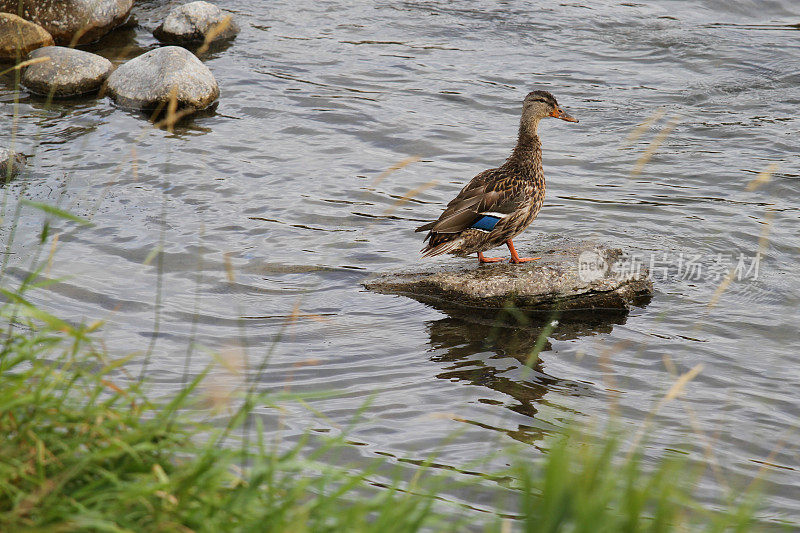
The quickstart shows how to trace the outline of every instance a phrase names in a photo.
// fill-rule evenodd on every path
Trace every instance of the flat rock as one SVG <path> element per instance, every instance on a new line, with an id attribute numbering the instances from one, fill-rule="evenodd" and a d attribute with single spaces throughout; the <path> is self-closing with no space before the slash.
<path id="1" fill-rule="evenodd" d="M 0 12 L 18 13 L 18 4 L 22 4 L 22 17 L 43 27 L 50 33 L 57 44 L 82 44 L 96 41 L 121 24 L 125 22 L 135 0 L 0 0 Z"/>
<path id="2" fill-rule="evenodd" d="M 29 59 L 33 59 L 49 57 L 48 61 L 34 64 L 26 68 L 22 78 L 22 84 L 31 92 L 42 95 L 52 95 L 56 97 L 66 97 L 89 93 L 97 91 L 102 85 L 114 68 L 111 62 L 107 59 L 95 54 L 77 49 L 55 46 L 49 46 L 35 50 L 30 54 Z"/>
<path id="3" fill-rule="evenodd" d="M 211 71 L 193 54 L 184 48 L 176 46 L 168 46 L 152 50 L 121 65 L 108 77 L 107 84 L 108 93 L 120 106 L 136 109 L 153 109 L 167 104 L 174 94 L 180 109 L 201 110 L 212 104 L 219 96 L 219 87 Z"/>
<path id="4" fill-rule="evenodd" d="M 24 155 L 14 152 L 5 148 L 0 148 L 0 183 L 4 183 L 13 178 L 26 166 L 27 159 Z"/>
<path id="5" fill-rule="evenodd" d="M 203 43 L 208 37 L 210 42 L 224 41 L 234 37 L 241 31 L 230 15 L 225 14 L 218 6 L 204 1 L 195 1 L 177 7 L 170 12 L 162 24 L 154 30 L 153 35 L 162 42 L 176 44 Z"/>
<path id="6" fill-rule="evenodd" d="M 479 265 L 476 260 L 447 259 L 428 266 L 406 271 L 383 273 L 363 284 L 369 290 L 385 293 L 406 295 L 439 308 L 451 307 L 493 312 L 511 305 L 525 312 L 579 312 L 583 314 L 626 313 L 632 305 L 645 303 L 653 293 L 653 287 L 647 269 L 640 265 L 637 272 L 634 262 L 627 261 L 622 250 L 594 242 L 561 242 L 532 254 L 540 260 L 516 265 L 501 263 Z"/>
<path id="7" fill-rule="evenodd" d="M 0 13 L 0 61 L 15 61 L 23 59 L 33 50 L 54 44 L 52 36 L 42 27 L 11 13 Z"/>

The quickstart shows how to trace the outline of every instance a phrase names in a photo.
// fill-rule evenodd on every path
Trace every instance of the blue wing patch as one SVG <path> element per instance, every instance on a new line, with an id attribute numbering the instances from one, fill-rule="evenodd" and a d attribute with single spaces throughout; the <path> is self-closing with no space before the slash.
<path id="1" fill-rule="evenodd" d="M 483 215 L 474 222 L 470 227 L 471 228 L 487 231 L 492 231 L 500 219 L 499 217 L 488 215 Z"/>

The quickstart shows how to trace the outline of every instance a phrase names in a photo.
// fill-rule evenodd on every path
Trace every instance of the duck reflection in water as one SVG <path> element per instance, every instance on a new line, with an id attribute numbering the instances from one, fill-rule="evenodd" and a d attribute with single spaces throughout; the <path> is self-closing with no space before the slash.
<path id="1" fill-rule="evenodd" d="M 514 412 L 531 418 L 532 424 L 521 424 L 515 429 L 492 427 L 483 422 L 463 420 L 470 424 L 503 432 L 515 439 L 529 444 L 542 439 L 550 423 L 537 420 L 537 414 L 547 392 L 553 390 L 569 395 L 592 394 L 592 387 L 587 384 L 550 375 L 545 370 L 548 352 L 552 351 L 550 340 L 565 340 L 611 332 L 615 324 L 623 324 L 627 317 L 619 315 L 602 319 L 575 321 L 568 318 L 553 325 L 554 316 L 531 319 L 501 313 L 496 319 L 468 317 L 451 309 L 447 318 L 427 322 L 433 361 L 442 365 L 443 369 L 438 378 L 486 387 L 510 397 L 504 404 L 496 399 L 479 399 L 481 403 L 502 406 Z M 520 325 L 519 320 L 528 322 Z"/>

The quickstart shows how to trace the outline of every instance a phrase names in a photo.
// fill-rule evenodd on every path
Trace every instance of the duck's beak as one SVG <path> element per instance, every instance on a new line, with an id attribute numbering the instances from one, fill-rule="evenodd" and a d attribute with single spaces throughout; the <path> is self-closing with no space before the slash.
<path id="1" fill-rule="evenodd" d="M 576 123 L 580 121 L 578 119 L 570 115 L 565 111 L 561 108 L 557 108 L 553 110 L 550 116 L 566 121 L 570 122 L 574 122 Z"/>

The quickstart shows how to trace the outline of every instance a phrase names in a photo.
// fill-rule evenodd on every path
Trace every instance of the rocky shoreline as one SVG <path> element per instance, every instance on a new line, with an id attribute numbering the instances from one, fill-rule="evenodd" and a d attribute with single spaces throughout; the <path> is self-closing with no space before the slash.
<path id="1" fill-rule="evenodd" d="M 147 116 L 156 119 L 150 111 L 155 110 L 167 115 L 165 123 L 169 125 L 189 115 L 204 110 L 213 110 L 220 95 L 219 85 L 212 72 L 189 47 L 200 53 L 211 45 L 230 41 L 241 31 L 235 20 L 215 5 L 204 1 L 190 2 L 174 7 L 152 33 L 161 43 L 126 61 L 117 64 L 99 54 L 75 47 L 95 42 L 128 23 L 135 14 L 135 0 L 0 0 L 0 71 L 21 70 L 20 85 L 33 96 L 46 99 L 108 96 L 120 107 L 148 112 Z M 26 158 L 13 150 L 0 148 L 0 165 L 4 182 L 17 176 L 25 165 Z"/>
<path id="2" fill-rule="evenodd" d="M 134 0 L 9 0 L 0 0 L 0 62 L 15 64 L 29 62 L 22 74 L 22 85 L 32 94 L 49 98 L 61 98 L 95 94 L 108 95 L 121 107 L 144 110 L 165 109 L 173 101 L 182 116 L 208 108 L 219 98 L 219 86 L 213 74 L 192 51 L 176 46 L 155 47 L 119 65 L 97 54 L 73 48 L 78 45 L 94 42 L 123 25 L 135 11 Z M 204 1 L 195 1 L 174 7 L 160 25 L 153 29 L 154 36 L 164 44 L 201 47 L 233 39 L 240 30 L 235 20 L 215 5 Z"/>

